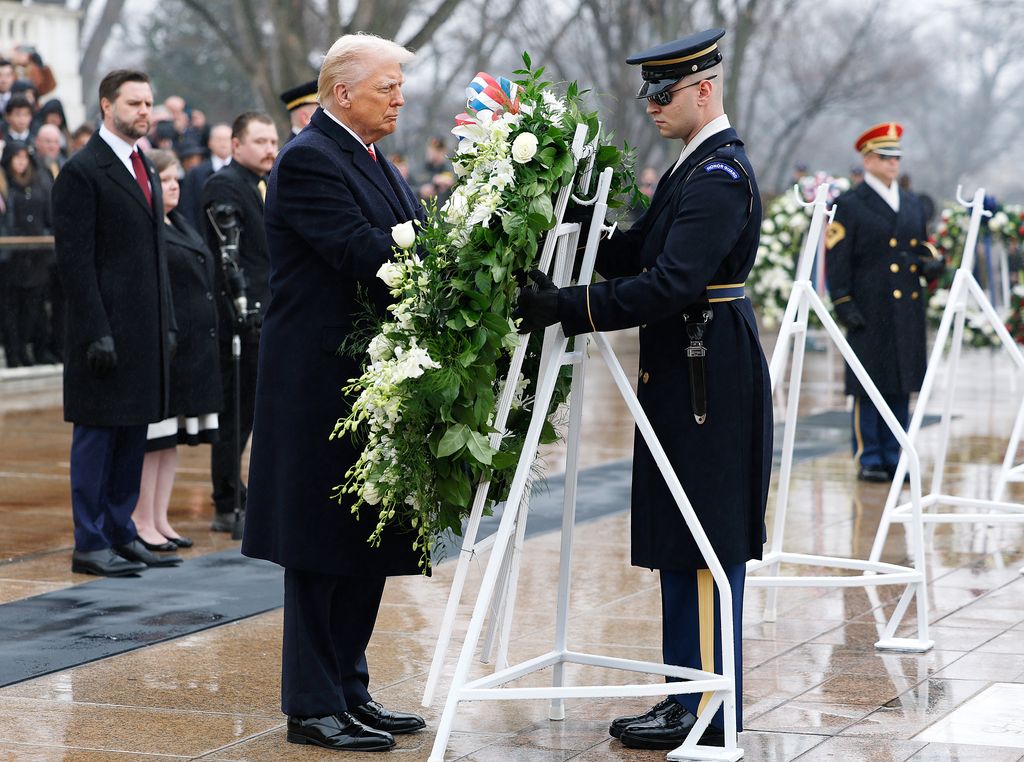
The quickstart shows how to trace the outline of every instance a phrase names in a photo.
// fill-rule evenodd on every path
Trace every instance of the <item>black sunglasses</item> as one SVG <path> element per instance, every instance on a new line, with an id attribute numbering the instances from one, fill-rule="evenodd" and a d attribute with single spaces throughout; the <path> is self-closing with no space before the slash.
<path id="1" fill-rule="evenodd" d="M 718 76 L 714 74 L 710 76 L 684 86 L 670 90 L 664 90 L 654 95 L 646 97 L 648 101 L 661 106 L 665 106 L 670 104 L 672 100 L 672 94 L 697 85 L 704 81 L 709 81 L 714 79 Z"/>

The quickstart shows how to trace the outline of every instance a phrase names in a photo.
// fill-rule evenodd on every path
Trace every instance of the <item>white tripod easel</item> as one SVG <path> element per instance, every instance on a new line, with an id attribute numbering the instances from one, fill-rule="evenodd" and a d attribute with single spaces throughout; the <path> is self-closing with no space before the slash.
<path id="1" fill-rule="evenodd" d="M 461 701 L 549 699 L 551 720 L 564 719 L 564 698 L 659 696 L 680 693 L 706 693 L 711 695 L 688 737 L 678 749 L 668 753 L 669 760 L 708 760 L 736 762 L 744 752 L 736 746 L 736 708 L 731 591 L 727 578 L 627 378 L 606 338 L 600 332 L 576 338 L 573 351 L 566 352 L 568 341 L 557 324 L 546 329 L 531 421 L 500 524 L 492 542 L 490 555 L 444 707 L 429 762 L 442 762 L 458 707 Z M 601 355 L 656 461 L 711 572 L 719 590 L 723 674 L 661 664 L 572 651 L 568 647 L 568 625 L 575 504 L 585 370 L 591 340 Z M 565 488 L 554 649 L 550 652 L 470 681 L 469 670 L 481 638 L 484 621 L 492 600 L 503 600 L 505 622 L 511 622 L 517 564 L 505 561 L 515 550 L 516 537 L 521 537 L 527 518 L 523 505 L 529 476 L 559 371 L 565 364 L 572 367 L 567 444 Z M 566 686 L 566 664 L 632 671 L 651 675 L 680 678 L 687 682 Z M 554 252 L 553 280 L 560 285 L 569 284 L 579 227 L 559 224 L 547 238 L 540 269 L 549 270 Z M 606 169 L 599 180 L 591 225 L 579 278 L 583 284 L 590 281 L 604 219 L 611 172 Z M 456 574 L 425 700 L 431 697 L 450 638 L 454 617 L 465 578 Z M 725 747 L 709 747 L 696 744 L 720 706 L 725 717 Z M 500 687 L 548 667 L 553 667 L 552 687 Z M 474 538 L 487 491 L 482 484 L 467 529 L 466 545 L 474 550 L 481 548 Z M 556 219 L 561 220 L 571 185 L 560 192 L 555 208 Z M 513 365 L 504 391 L 510 394 L 519 370 Z M 573 153 L 579 158 L 585 154 L 579 132 Z M 497 590 L 503 575 L 509 580 L 504 595 Z"/>
<path id="2" fill-rule="evenodd" d="M 824 230 L 826 217 L 830 220 L 836 210 L 826 211 L 828 186 L 822 183 L 818 188 L 813 202 L 805 203 L 796 188 L 798 203 L 813 210 L 811 223 L 801 251 L 794 284 L 780 328 L 778 340 L 770 364 L 771 383 L 774 391 L 789 358 L 789 343 L 793 342 L 793 354 L 787 398 L 784 437 L 773 529 L 769 547 L 762 560 L 748 562 L 746 585 L 753 587 L 769 587 L 764 617 L 768 622 L 776 619 L 777 587 L 876 587 L 882 585 L 905 585 L 904 591 L 875 646 L 879 649 L 922 653 L 932 647 L 933 641 L 928 638 L 927 583 L 924 565 L 920 488 L 920 465 L 912 440 L 904 431 L 811 284 L 810 277 L 814 257 Z M 866 560 L 788 552 L 784 550 L 784 540 L 809 313 L 812 309 L 902 447 L 911 477 L 910 529 L 909 536 L 914 558 L 914 568 L 879 562 L 877 558 Z M 858 575 L 789 576 L 779 575 L 782 564 L 844 569 L 862 572 Z M 911 602 L 916 597 L 917 638 L 896 637 L 895 633 Z M 754 573 L 765 569 L 770 571 L 765 576 Z"/>
<path id="3" fill-rule="evenodd" d="M 1024 434 L 1024 398 L 1020 405 L 992 500 L 942 494 L 941 489 L 949 443 L 953 401 L 962 346 L 968 300 L 971 296 L 999 338 L 1001 347 L 1008 353 L 1018 372 L 1024 371 L 1024 357 L 973 275 L 976 247 L 982 218 L 992 214 L 984 209 L 984 189 L 978 187 L 970 203 L 961 196 L 962 187 L 957 187 L 957 200 L 972 212 L 960 266 L 955 274 L 907 434 L 910 441 L 916 443 L 949 336 L 952 330 L 937 456 L 929 494 L 922 499 L 921 505 L 929 510 L 921 517 L 927 523 L 1024 523 L 1024 504 L 1001 501 L 1008 481 L 1024 481 L 1024 464 L 1014 465 L 1018 446 Z M 870 555 L 872 561 L 880 558 L 892 523 L 914 521 L 906 503 L 897 505 L 907 468 L 907 449 L 899 462 Z M 939 512 L 939 506 L 975 509 L 968 512 Z"/>

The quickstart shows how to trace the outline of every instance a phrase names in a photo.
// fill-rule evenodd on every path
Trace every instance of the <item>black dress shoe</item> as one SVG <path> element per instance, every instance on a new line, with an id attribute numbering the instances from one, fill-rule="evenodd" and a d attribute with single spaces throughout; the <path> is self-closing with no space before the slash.
<path id="1" fill-rule="evenodd" d="M 289 717 L 287 723 L 287 742 L 299 744 L 311 744 L 334 750 L 351 751 L 386 751 L 394 747 L 395 741 L 392 735 L 365 726 L 348 713 L 341 713 L 336 715 L 310 718 Z"/>
<path id="2" fill-rule="evenodd" d="M 884 467 L 884 468 L 888 476 L 888 481 L 894 481 L 898 467 L 894 465 L 890 466 L 888 465 Z M 910 478 L 909 471 L 905 471 L 903 478 L 903 484 L 909 484 Z"/>
<path id="3" fill-rule="evenodd" d="M 234 512 L 228 512 L 224 513 L 216 512 L 210 527 L 210 531 L 223 532 L 232 532 L 234 528 Z M 244 518 L 245 514 L 243 510 L 240 515 L 240 522 L 244 523 Z"/>
<path id="4" fill-rule="evenodd" d="M 673 749 L 682 744 L 697 720 L 696 716 L 680 704 L 673 702 L 674 706 L 650 721 L 629 725 L 621 731 L 620 740 L 626 747 L 644 749 Z M 722 730 L 709 726 L 701 736 L 700 745 L 717 746 L 724 746 L 724 734 Z"/>
<path id="5" fill-rule="evenodd" d="M 172 541 L 166 540 L 162 543 L 153 544 L 146 541 L 139 535 L 138 539 L 145 548 L 150 551 L 165 552 L 172 552 L 177 550 L 178 546 Z"/>
<path id="6" fill-rule="evenodd" d="M 192 539 L 184 536 L 180 536 L 178 537 L 173 537 L 169 538 L 169 541 L 179 548 L 192 548 L 194 543 Z"/>
<path id="7" fill-rule="evenodd" d="M 416 714 L 388 710 L 376 701 L 371 701 L 362 705 L 350 708 L 349 712 L 354 718 L 367 727 L 393 734 L 401 734 L 414 732 L 425 728 L 426 724 L 424 719 Z"/>
<path id="8" fill-rule="evenodd" d="M 100 576 L 114 577 L 137 576 L 146 568 L 146 564 L 127 560 L 119 555 L 111 548 L 94 551 L 74 551 L 72 555 L 72 562 L 71 569 L 73 573 L 89 574 Z"/>
<path id="9" fill-rule="evenodd" d="M 883 467 L 879 466 L 870 466 L 866 467 L 861 467 L 856 478 L 860 481 L 882 483 L 891 481 L 891 477 Z"/>
<path id="10" fill-rule="evenodd" d="M 165 567 L 176 566 L 182 563 L 183 559 L 178 556 L 159 556 L 155 555 L 144 547 L 138 538 L 130 543 L 114 547 L 115 552 L 123 558 L 144 564 L 150 567 Z"/>
<path id="11" fill-rule="evenodd" d="M 656 719 L 678 704 L 670 698 L 666 698 L 641 715 L 620 717 L 613 720 L 609 727 L 609 734 L 615 738 L 619 738 L 623 730 L 630 725 L 634 724 L 643 723 Z"/>

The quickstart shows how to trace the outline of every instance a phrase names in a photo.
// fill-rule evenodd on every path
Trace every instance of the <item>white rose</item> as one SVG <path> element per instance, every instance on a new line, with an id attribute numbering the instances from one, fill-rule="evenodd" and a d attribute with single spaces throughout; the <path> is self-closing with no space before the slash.
<path id="1" fill-rule="evenodd" d="M 536 136 L 529 132 L 523 132 L 516 137 L 512 143 L 511 149 L 513 161 L 524 164 L 531 160 L 537 152 L 538 144 L 538 140 Z"/>
<path id="2" fill-rule="evenodd" d="M 392 237 L 397 246 L 402 249 L 409 249 L 415 244 L 416 234 L 413 223 L 411 220 L 393 226 L 391 231 Z"/>
<path id="3" fill-rule="evenodd" d="M 376 274 L 389 288 L 396 288 L 401 284 L 404 274 L 402 268 L 394 262 L 385 262 L 379 269 Z"/>

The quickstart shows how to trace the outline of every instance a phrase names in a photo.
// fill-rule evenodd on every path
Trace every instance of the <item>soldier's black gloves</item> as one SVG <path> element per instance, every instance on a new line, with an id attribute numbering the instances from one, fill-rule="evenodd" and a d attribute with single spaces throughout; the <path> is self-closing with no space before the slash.
<path id="1" fill-rule="evenodd" d="M 866 325 L 866 321 L 856 304 L 851 300 L 834 306 L 835 311 L 838 321 L 849 330 L 856 330 L 862 328 Z"/>
<path id="2" fill-rule="evenodd" d="M 514 317 L 521 320 L 518 332 L 522 334 L 527 334 L 558 322 L 558 289 L 550 278 L 539 270 L 535 269 L 529 273 L 529 277 L 536 286 L 521 288 Z"/>
<path id="3" fill-rule="evenodd" d="M 169 331 L 167 334 L 167 346 L 169 358 L 173 360 L 176 355 L 178 346 L 177 337 L 177 331 Z"/>
<path id="4" fill-rule="evenodd" d="M 108 335 L 100 338 L 90 343 L 86 350 L 86 358 L 88 366 L 95 377 L 103 378 L 117 367 L 117 359 L 113 337 Z"/>
<path id="5" fill-rule="evenodd" d="M 945 272 L 946 266 L 944 259 L 935 257 L 921 257 L 921 272 L 926 281 L 931 281 L 940 277 Z"/>

